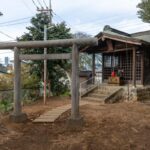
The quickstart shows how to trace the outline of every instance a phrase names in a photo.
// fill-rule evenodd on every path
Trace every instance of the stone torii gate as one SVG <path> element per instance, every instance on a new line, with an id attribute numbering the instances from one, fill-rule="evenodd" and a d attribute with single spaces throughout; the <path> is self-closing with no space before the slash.
<path id="1" fill-rule="evenodd" d="M 98 39 L 96 38 L 83 38 L 81 39 L 68 39 L 56 40 L 38 41 L 34 41 L 14 42 L 10 42 L 0 43 L 0 49 L 14 49 L 14 108 L 13 112 L 10 116 L 10 118 L 13 122 L 20 123 L 18 122 L 23 122 L 27 119 L 27 115 L 24 113 L 22 113 L 21 100 L 21 60 L 44 60 L 51 59 L 49 60 L 64 59 L 72 59 L 72 74 L 71 95 L 71 115 L 70 119 L 69 119 L 71 123 L 75 123 L 81 121 L 82 119 L 79 112 L 79 50 L 79 46 L 94 46 L 98 45 Z M 25 54 L 26 55 L 19 54 L 20 50 L 23 48 L 31 48 L 60 47 L 69 47 L 72 46 L 72 55 L 71 53 L 53 54 L 33 54 L 29 55 Z"/>

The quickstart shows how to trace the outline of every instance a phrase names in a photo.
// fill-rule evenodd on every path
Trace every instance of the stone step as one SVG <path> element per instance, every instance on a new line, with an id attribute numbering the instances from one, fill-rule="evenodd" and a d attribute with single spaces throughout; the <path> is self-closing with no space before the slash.
<path id="1" fill-rule="evenodd" d="M 109 95 L 117 90 L 111 89 L 113 90 L 108 90 L 104 91 L 98 90 L 93 91 L 94 95 L 96 92 L 96 94 Z"/>
<path id="2" fill-rule="evenodd" d="M 105 100 L 112 96 L 117 91 L 121 88 L 120 87 L 112 86 L 102 86 L 98 87 L 98 89 L 96 89 L 92 91 L 92 90 L 89 92 L 88 92 L 86 97 L 83 97 L 83 99 L 87 101 L 100 102 L 105 103 Z"/>
<path id="3" fill-rule="evenodd" d="M 121 87 L 117 87 L 107 86 L 106 87 L 102 86 L 104 87 L 99 87 L 100 90 L 115 90 Z"/>
<path id="4" fill-rule="evenodd" d="M 97 88 L 97 85 L 93 85 L 87 89 L 81 90 L 81 95 L 83 96 L 95 89 Z"/>
<path id="5" fill-rule="evenodd" d="M 97 98 L 102 99 L 104 99 L 108 96 L 105 94 L 96 93 L 92 93 L 87 96 L 89 97 Z"/>
<path id="6" fill-rule="evenodd" d="M 108 91 L 103 92 L 105 91 L 99 91 L 95 90 L 94 92 L 93 90 L 93 94 L 96 94 L 107 95 L 112 93 Z"/>
<path id="7" fill-rule="evenodd" d="M 99 98 L 91 97 L 85 97 L 82 99 L 86 101 L 90 101 L 97 102 L 104 103 L 104 100 Z"/>

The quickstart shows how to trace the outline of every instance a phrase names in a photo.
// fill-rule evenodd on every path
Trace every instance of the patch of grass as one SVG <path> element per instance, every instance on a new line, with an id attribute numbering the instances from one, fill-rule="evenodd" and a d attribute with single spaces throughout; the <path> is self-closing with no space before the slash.
<path id="1" fill-rule="evenodd" d="M 4 112 L 2 113 L 8 112 L 13 109 L 13 105 L 11 101 L 6 99 L 2 100 L 0 102 L 0 112 Z"/>
<path id="2" fill-rule="evenodd" d="M 60 95 L 66 97 L 67 96 L 71 96 L 71 95 L 70 91 L 67 91 L 64 93 Z"/>

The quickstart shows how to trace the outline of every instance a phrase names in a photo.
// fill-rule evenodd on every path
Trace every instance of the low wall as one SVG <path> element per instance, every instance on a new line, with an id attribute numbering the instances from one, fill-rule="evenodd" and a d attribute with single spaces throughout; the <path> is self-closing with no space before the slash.
<path id="1" fill-rule="evenodd" d="M 124 100 L 131 101 L 139 101 L 143 102 L 150 101 L 150 87 L 139 87 L 135 88 L 131 86 L 127 87 L 128 86 L 124 87 L 124 91 L 123 96 L 124 94 Z"/>
<path id="2" fill-rule="evenodd" d="M 108 103 L 112 103 L 126 101 L 135 101 L 139 100 L 139 93 L 138 91 L 140 90 L 142 95 L 143 91 L 142 93 L 141 89 L 137 88 L 134 88 L 134 87 L 130 85 L 129 86 L 125 85 L 127 86 L 123 86 L 110 97 L 106 102 Z"/>
<path id="3" fill-rule="evenodd" d="M 121 101 L 123 98 L 124 89 L 123 88 L 119 88 L 121 89 L 118 89 L 111 95 L 107 98 L 105 99 L 105 103 L 115 103 Z"/>
<path id="4" fill-rule="evenodd" d="M 146 88 L 141 88 L 137 89 L 137 100 L 140 101 L 145 102 L 150 101 L 150 87 L 144 87 Z"/>

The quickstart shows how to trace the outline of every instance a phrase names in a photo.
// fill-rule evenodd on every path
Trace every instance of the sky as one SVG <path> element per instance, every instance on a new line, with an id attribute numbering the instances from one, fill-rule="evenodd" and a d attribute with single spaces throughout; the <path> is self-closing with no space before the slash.
<path id="1" fill-rule="evenodd" d="M 109 25 L 114 28 L 130 33 L 138 32 L 141 31 L 150 30 L 150 24 L 144 23 L 138 18 L 137 14 L 137 10 L 136 5 L 142 0 L 83 0 L 52 0 L 52 8 L 54 13 L 53 18 L 53 23 L 59 23 L 65 20 L 67 26 L 71 28 L 71 32 L 74 33 L 79 31 L 84 32 L 93 36 L 102 31 L 105 25 Z M 21 36 L 25 32 L 27 32 L 26 27 L 30 25 L 30 19 L 37 13 L 36 6 L 41 7 L 41 5 L 46 8 L 45 4 L 49 6 L 49 0 L 1 0 L 0 10 L 3 14 L 3 16 L 0 16 L 0 42 L 9 41 L 14 41 L 17 37 Z M 0 62 L 4 60 L 4 57 L 8 56 L 13 60 L 13 51 L 4 51 L 0 51 Z"/>

